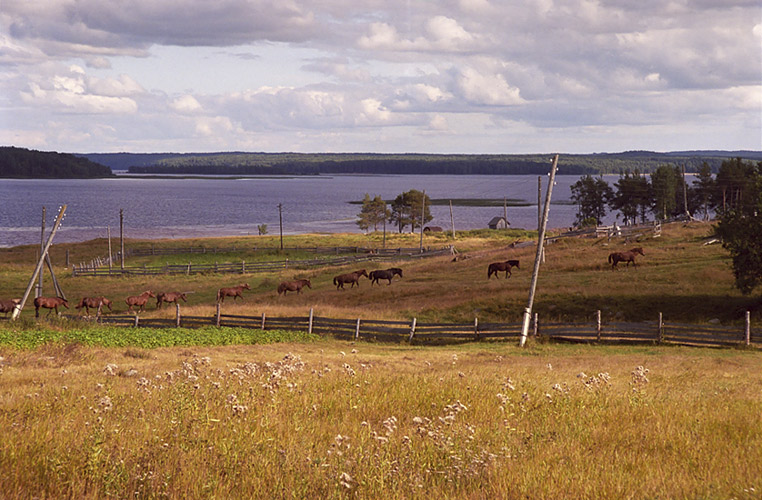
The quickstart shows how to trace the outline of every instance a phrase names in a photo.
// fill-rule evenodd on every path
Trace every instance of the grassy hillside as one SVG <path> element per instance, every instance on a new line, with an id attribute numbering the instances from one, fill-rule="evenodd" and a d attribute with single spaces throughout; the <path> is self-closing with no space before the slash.
<path id="1" fill-rule="evenodd" d="M 190 315 L 213 315 L 217 288 L 248 282 L 252 290 L 245 293 L 245 301 L 224 306 L 232 314 L 302 315 L 311 307 L 320 316 L 352 318 L 405 319 L 416 317 L 421 321 L 471 322 L 476 316 L 481 321 L 518 321 L 526 304 L 535 247 L 509 248 L 512 243 L 532 239 L 532 233 L 487 231 L 459 232 L 454 240 L 447 232 L 424 235 L 424 246 L 436 247 L 453 244 L 460 254 L 456 263 L 449 257 L 364 265 L 369 270 L 394 266 L 404 268 L 404 279 L 395 280 L 391 286 L 372 286 L 363 278 L 359 288 L 337 291 L 332 282 L 334 275 L 353 270 L 355 266 L 343 268 L 291 269 L 278 273 L 235 275 L 208 275 L 141 277 L 73 277 L 64 267 L 65 250 L 69 250 L 71 264 L 107 254 L 107 241 L 97 240 L 80 244 L 62 244 L 53 246 L 52 259 L 61 285 L 71 300 L 88 295 L 104 295 L 114 300 L 116 311 L 125 311 L 124 297 L 145 291 L 193 291 L 183 309 Z M 546 320 L 591 321 L 599 308 L 605 320 L 655 321 L 661 311 L 667 321 L 704 323 L 715 319 L 727 324 L 741 321 L 745 310 L 752 309 L 753 321 L 760 321 L 759 296 L 744 297 L 734 288 L 728 253 L 719 245 L 703 245 L 705 239 L 712 231 L 710 224 L 666 225 L 660 238 L 646 237 L 636 245 L 645 247 L 645 257 L 638 256 L 638 267 L 613 271 L 607 263 L 608 253 L 636 246 L 632 241 L 567 238 L 547 247 L 534 308 Z M 127 247 L 208 245 L 210 253 L 130 258 L 128 266 L 269 260 L 296 260 L 308 257 L 305 253 L 279 252 L 277 236 L 143 242 L 129 241 Z M 37 249 L 33 246 L 0 250 L 0 298 L 20 297 L 28 281 Z M 285 238 L 286 246 L 331 246 L 342 245 L 381 246 L 381 235 L 294 235 Z M 522 267 L 509 279 L 486 279 L 489 262 L 519 258 Z M 314 287 L 300 295 L 278 296 L 275 290 L 280 280 L 310 278 Z M 418 247 L 419 235 L 399 234 L 389 235 L 386 246 Z M 261 249 L 225 254 L 211 252 L 212 247 L 234 246 Z M 148 315 L 169 315 L 173 312 L 149 310 Z M 46 273 L 45 291 L 49 294 L 53 288 Z M 28 305 L 22 315 L 30 316 L 34 310 Z M 260 250 L 269 244 L 269 252 Z"/>

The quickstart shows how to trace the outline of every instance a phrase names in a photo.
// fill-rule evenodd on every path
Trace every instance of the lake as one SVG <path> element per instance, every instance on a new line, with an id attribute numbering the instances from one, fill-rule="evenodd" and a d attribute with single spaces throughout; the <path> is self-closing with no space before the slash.
<path id="1" fill-rule="evenodd" d="M 39 243 L 42 206 L 47 208 L 47 234 L 51 228 L 60 205 L 67 204 L 66 216 L 53 242 L 77 242 L 107 236 L 107 227 L 111 227 L 112 237 L 119 237 L 119 210 L 124 209 L 125 237 L 147 239 L 256 235 L 258 224 L 267 224 L 269 234 L 277 234 L 279 230 L 278 204 L 282 204 L 283 234 L 318 232 L 361 232 L 355 222 L 361 206 L 349 202 L 362 200 L 366 192 L 390 200 L 410 189 L 424 190 L 430 198 L 463 198 L 522 199 L 534 205 L 508 208 L 508 220 L 514 228 L 536 229 L 538 177 L 534 175 L 474 176 L 442 175 L 322 175 L 300 177 L 192 178 L 124 177 L 105 179 L 50 180 L 0 179 L 0 247 Z M 569 203 L 571 186 L 580 177 L 558 175 L 554 186 L 548 228 L 572 226 L 577 207 Z M 503 207 L 455 207 L 453 216 L 456 230 L 485 228 L 492 217 L 503 215 Z M 449 206 L 431 206 L 431 213 L 434 218 L 429 224 L 451 229 Z M 546 194 L 548 177 L 543 175 L 542 196 Z M 618 176 L 607 176 L 611 184 Z M 387 231 L 395 230 L 387 224 Z"/>

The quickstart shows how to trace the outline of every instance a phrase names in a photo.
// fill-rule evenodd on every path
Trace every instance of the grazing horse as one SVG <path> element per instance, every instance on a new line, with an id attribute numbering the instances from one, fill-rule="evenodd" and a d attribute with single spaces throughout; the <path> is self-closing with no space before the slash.
<path id="1" fill-rule="evenodd" d="M 402 269 L 398 268 L 391 268 L 384 270 L 377 270 L 370 272 L 368 276 L 371 281 L 371 285 L 378 283 L 379 279 L 388 279 L 388 285 L 390 285 L 394 276 L 397 275 L 401 277 L 403 276 Z"/>
<path id="2" fill-rule="evenodd" d="M 344 284 L 351 283 L 351 288 L 355 286 L 355 283 L 359 288 L 359 278 L 362 276 L 369 277 L 365 269 L 362 269 L 357 271 L 336 276 L 333 280 L 334 285 L 336 285 L 337 289 L 344 289 Z"/>
<path id="3" fill-rule="evenodd" d="M 311 284 L 310 280 L 306 279 L 299 279 L 301 280 L 289 281 L 285 281 L 280 283 L 277 289 L 278 295 L 282 294 L 285 296 L 288 291 L 296 291 L 297 294 L 299 294 L 302 288 L 306 286 L 311 289 Z"/>
<path id="4" fill-rule="evenodd" d="M 144 311 L 145 306 L 149 297 L 153 298 L 157 297 L 153 292 L 149 290 L 144 292 L 137 296 L 130 296 L 125 299 L 125 302 L 128 306 L 128 311 L 133 312 L 132 306 L 139 306 L 139 312 Z"/>
<path id="5" fill-rule="evenodd" d="M 19 299 L 12 299 L 8 300 L 0 299 L 0 312 L 5 313 L 5 317 L 7 318 L 8 313 L 13 311 L 16 305 L 22 301 Z"/>
<path id="6" fill-rule="evenodd" d="M 520 270 L 519 264 L 519 260 L 508 260 L 503 262 L 497 262 L 489 264 L 488 269 L 488 279 L 490 279 L 493 274 L 499 279 L 498 272 L 503 271 L 505 272 L 505 277 L 506 279 L 512 275 L 511 268 L 515 267 Z"/>
<path id="7" fill-rule="evenodd" d="M 39 316 L 39 307 L 51 309 L 49 310 L 48 315 L 55 309 L 57 316 L 59 313 L 57 307 L 62 305 L 68 309 L 68 304 L 67 300 L 60 297 L 38 297 L 34 299 L 35 313 L 35 317 L 38 318 Z"/>
<path id="8" fill-rule="evenodd" d="M 185 303 L 187 300 L 186 293 L 176 292 L 162 292 L 157 295 L 157 309 L 161 309 L 163 302 L 172 303 L 178 304 L 178 299 L 182 299 Z"/>
<path id="9" fill-rule="evenodd" d="M 635 261 L 635 254 L 645 255 L 642 247 L 637 247 L 624 252 L 614 252 L 608 255 L 608 262 L 612 264 L 612 270 L 616 268 L 619 262 L 626 262 L 628 268 L 630 263 L 633 263 L 634 267 L 638 267 Z"/>
<path id="10" fill-rule="evenodd" d="M 234 300 L 239 297 L 243 300 L 242 291 L 245 290 L 250 290 L 250 286 L 246 283 L 239 285 L 235 287 L 221 288 L 218 290 L 217 297 L 217 301 L 221 303 L 224 302 L 224 298 L 227 296 L 232 296 Z"/>
<path id="11" fill-rule="evenodd" d="M 98 297 L 83 297 L 75 308 L 80 309 L 84 308 L 89 317 L 89 308 L 93 308 L 97 310 L 100 305 L 104 305 L 108 307 L 111 312 L 112 310 L 112 301 L 102 296 Z"/>

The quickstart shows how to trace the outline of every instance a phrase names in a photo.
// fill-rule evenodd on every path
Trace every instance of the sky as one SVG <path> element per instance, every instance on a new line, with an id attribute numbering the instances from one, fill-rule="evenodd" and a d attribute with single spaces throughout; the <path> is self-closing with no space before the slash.
<path id="1" fill-rule="evenodd" d="M 762 150 L 762 2 L 756 0 L 235 0 L 2 0 L 0 7 L 0 145 L 61 152 L 209 152 L 213 151 L 431 153 L 585 153 L 639 150 Z"/>

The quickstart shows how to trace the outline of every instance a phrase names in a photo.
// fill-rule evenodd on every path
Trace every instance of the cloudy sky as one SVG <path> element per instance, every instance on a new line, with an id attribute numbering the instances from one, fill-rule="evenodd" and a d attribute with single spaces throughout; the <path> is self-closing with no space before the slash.
<path id="1" fill-rule="evenodd" d="M 0 7 L 0 145 L 70 152 L 171 152 L 242 151 L 482 153 L 611 152 L 639 149 L 662 151 L 693 149 L 762 149 L 762 5 L 757 0 L 281 0 L 2 0 Z"/>

